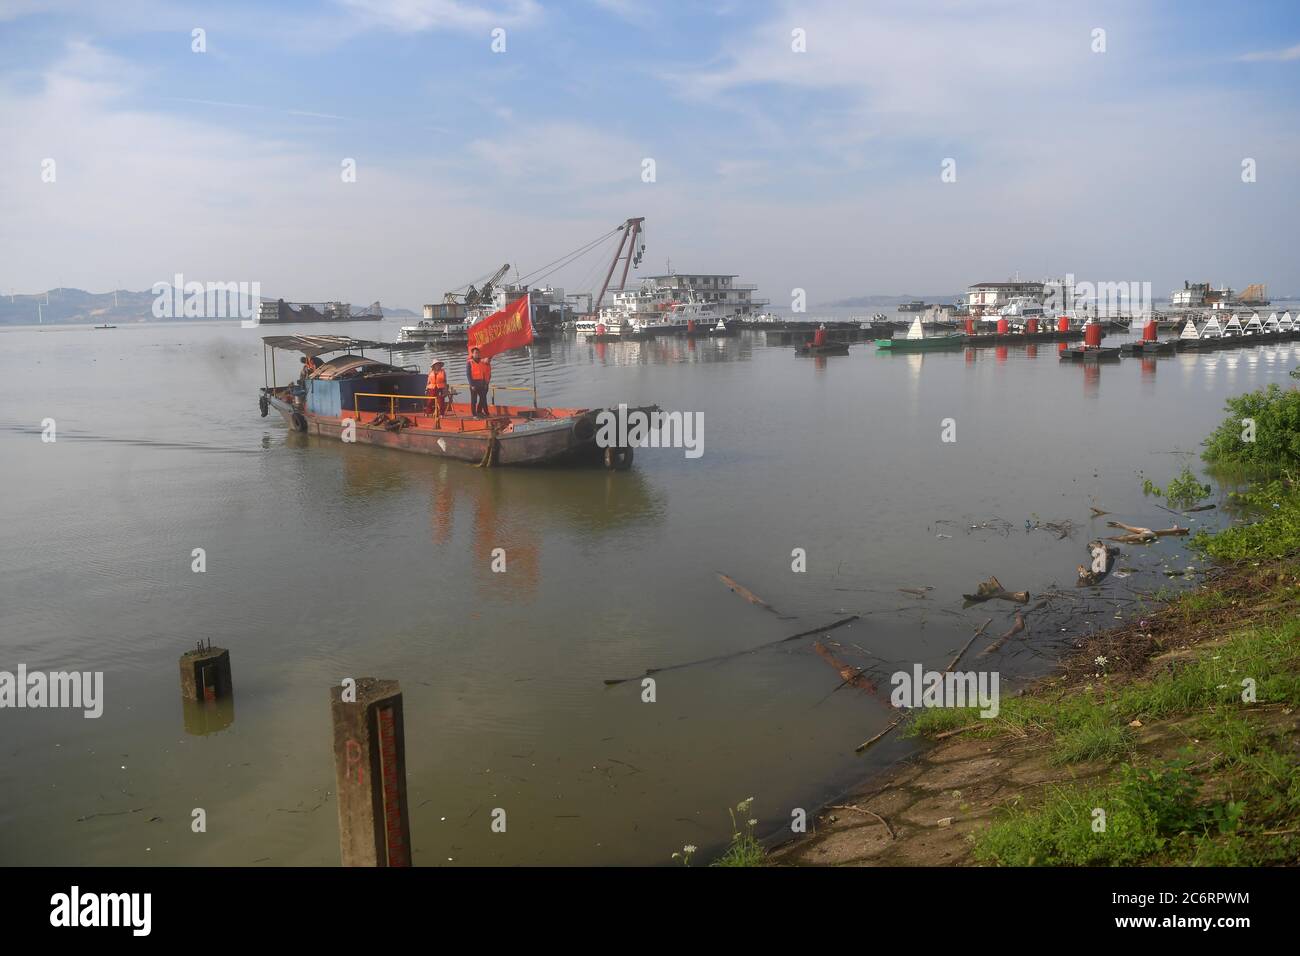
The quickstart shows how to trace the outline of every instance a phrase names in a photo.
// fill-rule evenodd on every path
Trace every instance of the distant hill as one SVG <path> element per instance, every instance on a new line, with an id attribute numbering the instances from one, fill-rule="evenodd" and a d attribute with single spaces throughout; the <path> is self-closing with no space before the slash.
<path id="1" fill-rule="evenodd" d="M 120 290 L 103 293 L 93 293 L 73 288 L 56 288 L 44 293 L 24 295 L 0 295 L 0 325 L 53 324 L 122 324 L 153 319 L 154 293 Z M 408 318 L 418 314 L 408 309 L 383 307 L 385 317 Z M 178 319 L 175 321 L 208 321 L 204 319 Z M 274 301 L 273 297 L 262 296 L 263 300 Z"/>
<path id="2" fill-rule="evenodd" d="M 895 306 L 919 299 L 928 304 L 948 304 L 960 301 L 963 297 L 963 293 L 946 293 L 942 294 L 918 295 L 866 295 L 829 302 L 820 303 L 820 307 L 839 308 L 858 308 L 880 306 Z"/>

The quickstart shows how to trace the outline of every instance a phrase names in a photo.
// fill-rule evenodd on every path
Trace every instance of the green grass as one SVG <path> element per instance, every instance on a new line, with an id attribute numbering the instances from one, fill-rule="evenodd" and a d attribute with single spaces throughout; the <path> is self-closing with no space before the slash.
<path id="1" fill-rule="evenodd" d="M 1013 807 L 1006 817 L 975 835 L 974 857 L 980 862 L 1005 865 L 1128 865 L 1152 863 L 1199 865 L 1263 865 L 1293 861 L 1299 852 L 1286 832 L 1300 825 L 1300 771 L 1290 739 L 1266 730 L 1254 705 L 1242 701 L 1243 679 L 1253 678 L 1257 703 L 1300 707 L 1300 620 L 1291 619 L 1277 625 L 1248 627 L 1222 644 L 1145 682 L 1047 697 L 1036 706 L 1024 707 L 1021 698 L 1001 712 L 1012 725 L 1036 725 L 1054 735 L 1054 763 L 1120 758 L 1131 753 L 1133 737 L 1126 723 L 1201 714 L 1184 759 L 1147 766 L 1120 765 L 1117 778 L 1106 785 L 1055 789 L 1038 808 Z M 1093 829 L 1097 807 L 1105 812 L 1105 831 Z"/>

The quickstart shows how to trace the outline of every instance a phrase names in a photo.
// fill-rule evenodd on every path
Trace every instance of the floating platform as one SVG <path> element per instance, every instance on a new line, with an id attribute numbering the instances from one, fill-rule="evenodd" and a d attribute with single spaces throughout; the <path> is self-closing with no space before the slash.
<path id="1" fill-rule="evenodd" d="M 1122 355 L 1139 355 L 1137 356 L 1172 354 L 1175 350 L 1176 340 L 1166 340 L 1162 341 L 1143 341 L 1122 343 L 1120 350 Z"/>
<path id="2" fill-rule="evenodd" d="M 1003 345 L 1075 341 L 1083 339 L 1084 333 L 1082 329 L 1063 332 L 1055 330 L 1030 333 L 1026 332 L 1018 333 L 1013 332 L 1001 333 L 978 333 L 965 336 L 965 345 L 973 347 Z"/>
<path id="3" fill-rule="evenodd" d="M 1097 347 L 1081 346 L 1074 348 L 1062 350 L 1060 354 L 1060 361 L 1068 361 L 1090 363 L 1108 361 L 1118 361 L 1122 355 L 1119 347 Z"/>
<path id="4" fill-rule="evenodd" d="M 796 356 L 848 355 L 850 351 L 849 344 L 842 342 L 829 342 L 822 345 L 807 344 L 794 347 Z"/>

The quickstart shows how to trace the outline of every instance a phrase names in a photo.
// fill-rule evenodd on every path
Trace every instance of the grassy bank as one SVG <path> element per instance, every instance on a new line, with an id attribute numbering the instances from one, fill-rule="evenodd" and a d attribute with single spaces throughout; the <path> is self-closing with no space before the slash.
<path id="1" fill-rule="evenodd" d="M 958 731 L 970 738 L 1030 738 L 1048 748 L 1053 765 L 1103 765 L 1086 783 L 1050 787 L 1031 801 L 1014 798 L 986 825 L 970 833 L 973 861 L 993 865 L 1265 865 L 1295 862 L 1300 856 L 1300 752 L 1295 734 L 1300 697 L 1300 495 L 1293 475 L 1300 462 L 1300 393 L 1271 388 L 1229 401 L 1229 417 L 1207 441 L 1206 461 L 1249 486 L 1232 499 L 1244 523 L 1194 537 L 1189 544 L 1220 564 L 1203 586 L 1144 613 L 1131 624 L 1097 636 L 1066 666 L 1064 675 L 1021 697 L 1003 701 L 999 717 L 982 721 L 974 711 L 932 709 L 918 712 L 908 732 L 935 739 Z"/>

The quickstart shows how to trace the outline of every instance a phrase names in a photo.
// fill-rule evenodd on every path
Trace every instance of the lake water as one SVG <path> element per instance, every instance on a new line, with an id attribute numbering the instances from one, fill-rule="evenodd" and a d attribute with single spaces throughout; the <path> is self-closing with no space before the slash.
<path id="1" fill-rule="evenodd" d="M 741 657 L 657 674 L 656 702 L 643 703 L 638 682 L 607 687 L 603 680 L 752 647 L 857 613 L 862 619 L 829 635 L 840 659 L 869 671 L 887 694 L 890 674 L 919 662 L 939 670 L 988 617 L 990 636 L 1009 628 L 1013 606 L 996 602 L 963 610 L 961 596 L 993 573 L 1010 590 L 1075 592 L 1028 616 L 1029 630 L 976 664 L 1013 682 L 1044 671 L 1077 632 L 1105 626 L 1141 592 L 1169 584 L 1163 571 L 1193 564 L 1176 539 L 1127 550 L 1099 596 L 1072 587 L 1089 539 L 1108 531 L 1088 510 L 1095 503 L 1127 523 L 1166 528 L 1175 519 L 1142 494 L 1140 472 L 1162 486 L 1195 456 L 1230 395 L 1289 378 L 1300 346 L 1282 345 L 1086 368 L 1058 363 L 1055 346 L 889 356 L 859 343 L 848 356 L 806 360 L 752 332 L 719 341 L 587 344 L 568 338 L 535 349 L 541 403 L 562 406 L 645 405 L 704 414 L 704 455 L 688 460 L 680 449 L 641 449 L 630 472 L 494 470 L 290 433 L 277 416 L 259 418 L 263 333 L 228 323 L 169 323 L 98 329 L 54 327 L 0 330 L 0 432 L 5 530 L 0 540 L 0 669 L 104 671 L 105 707 L 97 721 L 68 710 L 4 710 L 0 771 L 0 862 L 15 864 L 338 864 L 328 688 L 349 675 L 399 678 L 404 695 L 411 830 L 416 864 L 660 864 L 685 843 L 713 850 L 731 833 L 726 808 L 751 795 L 765 835 L 905 753 L 910 744 L 890 738 L 858 757 L 853 748 L 885 727 L 895 712 L 842 680 L 806 639 Z M 233 722 L 200 735 L 181 707 L 177 658 L 201 639 L 231 650 L 235 691 Z M 529 359 L 517 354 L 497 361 L 496 382 L 529 385 Z M 780 613 L 753 606 L 719 583 L 719 571 L 748 587 Z M 327 330 L 392 340 L 399 321 Z M 1065 538 L 1034 524 L 1067 521 L 1077 528 Z M 507 811 L 507 833 L 490 831 L 492 809 Z M 206 810 L 207 833 L 191 833 L 191 811 Z M 491 550 L 506 549 L 507 573 L 491 571 Z M 55 419 L 57 442 L 41 442 L 41 422 Z M 191 571 L 193 548 L 206 550 L 206 573 Z M 793 549 L 805 549 L 807 572 L 792 572 Z M 955 442 L 940 441 L 947 418 L 955 419 Z M 451 381 L 465 373 L 452 352 Z M 1222 520 L 1206 511 L 1191 526 Z"/>

